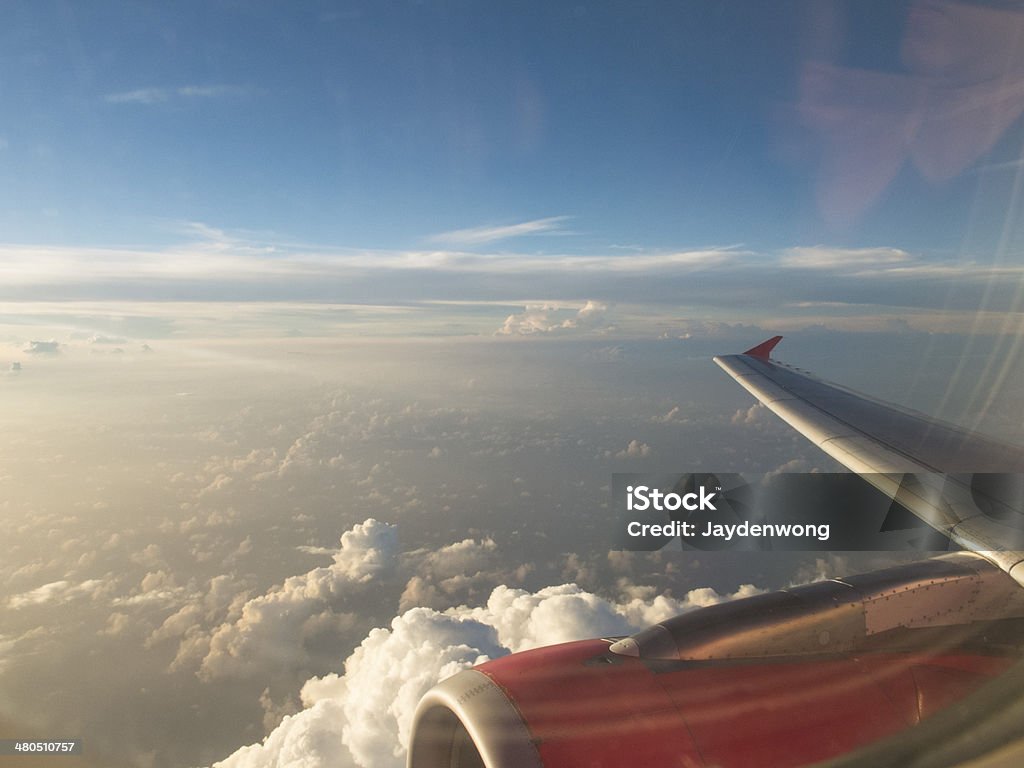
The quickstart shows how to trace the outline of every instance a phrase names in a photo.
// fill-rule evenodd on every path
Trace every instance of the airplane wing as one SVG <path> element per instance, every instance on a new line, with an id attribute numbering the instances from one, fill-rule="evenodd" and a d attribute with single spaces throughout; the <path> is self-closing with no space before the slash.
<path id="1" fill-rule="evenodd" d="M 845 467 L 857 473 L 965 549 L 979 553 L 1024 585 L 1024 490 L 1021 479 L 1024 468 L 1024 450 L 911 410 L 867 396 L 771 358 L 771 353 L 783 337 L 776 336 L 741 354 L 716 357 L 714 361 L 769 409 Z"/>

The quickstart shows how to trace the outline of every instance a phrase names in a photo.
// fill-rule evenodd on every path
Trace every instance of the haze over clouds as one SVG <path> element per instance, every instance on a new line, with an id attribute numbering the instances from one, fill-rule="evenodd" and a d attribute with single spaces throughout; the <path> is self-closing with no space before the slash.
<path id="1" fill-rule="evenodd" d="M 729 557 L 681 560 L 682 553 L 609 557 L 603 519 L 610 473 L 621 461 L 636 469 L 716 465 L 770 471 L 782 455 L 830 466 L 778 423 L 757 424 L 738 444 L 731 416 L 746 398 L 730 388 L 722 399 L 720 375 L 702 354 L 687 363 L 690 340 L 622 342 L 620 355 L 607 356 L 602 336 L 554 336 L 542 343 L 517 343 L 491 335 L 450 341 L 394 341 L 377 347 L 357 339 L 191 339 L 198 313 L 144 352 L 133 328 L 159 328 L 134 310 L 115 317 L 86 304 L 39 315 L 45 323 L 94 325 L 89 334 L 67 331 L 61 355 L 30 363 L 6 384 L 11 435 L 2 456 L 8 477 L 5 507 L 17 530 L 0 570 L 5 702 L 17 702 L 17 721 L 90 733 L 90 754 L 117 764 L 173 766 L 215 763 L 282 726 L 270 742 L 230 758 L 261 760 L 306 729 L 323 746 L 327 726 L 349 735 L 330 746 L 367 765 L 400 753 L 413 699 L 441 673 L 482 657 L 593 632 L 627 631 L 672 611 L 735 592 L 745 579 L 763 587 L 780 586 L 811 559 L 744 559 L 740 571 Z M 91 337 L 118 327 L 127 342 L 123 356 L 104 353 Z M 647 374 L 669 356 L 689 385 Z M 401 658 L 406 661 L 372 688 L 380 698 L 367 699 L 366 681 Z M 216 327 L 217 306 L 203 309 Z M 244 313 L 228 322 L 245 327 Z M 56 692 L 40 699 L 40 685 Z"/>

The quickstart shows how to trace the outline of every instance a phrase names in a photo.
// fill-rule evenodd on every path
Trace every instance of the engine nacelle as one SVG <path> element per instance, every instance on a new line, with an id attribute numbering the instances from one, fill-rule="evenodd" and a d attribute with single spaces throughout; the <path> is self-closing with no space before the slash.
<path id="1" fill-rule="evenodd" d="M 975 689 L 1019 659 L 1024 611 L 1019 585 L 975 555 L 957 554 L 852 578 L 829 581 L 700 609 L 669 620 L 629 638 L 587 640 L 536 649 L 491 661 L 445 680 L 425 695 L 416 713 L 408 763 L 411 768 L 488 768 L 655 766 L 799 766 L 851 751 L 911 726 Z"/>

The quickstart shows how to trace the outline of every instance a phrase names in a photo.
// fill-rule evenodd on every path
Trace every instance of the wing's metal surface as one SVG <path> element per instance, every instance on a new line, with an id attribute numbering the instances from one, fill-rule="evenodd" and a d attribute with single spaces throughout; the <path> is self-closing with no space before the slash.
<path id="1" fill-rule="evenodd" d="M 769 358 L 781 337 L 775 337 L 741 354 L 715 357 L 715 362 L 768 408 L 844 466 L 857 473 L 964 548 L 981 554 L 1024 584 L 1024 492 L 1020 480 L 1024 471 L 1024 448 L 1006 444 L 914 411 L 861 394 Z"/>

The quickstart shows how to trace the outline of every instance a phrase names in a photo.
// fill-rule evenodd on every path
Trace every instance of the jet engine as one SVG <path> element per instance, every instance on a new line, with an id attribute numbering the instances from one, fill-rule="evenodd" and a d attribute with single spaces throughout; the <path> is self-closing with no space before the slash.
<path id="1" fill-rule="evenodd" d="M 619 766 L 800 766 L 854 750 L 914 725 L 964 697 L 1020 659 L 1024 634 L 1024 603 L 1018 583 L 977 555 L 958 553 L 853 577 L 825 581 L 703 608 L 672 618 L 629 637 L 585 640 L 516 653 L 459 673 L 429 691 L 416 710 L 408 760 L 409 768 L 611 768 Z"/>

